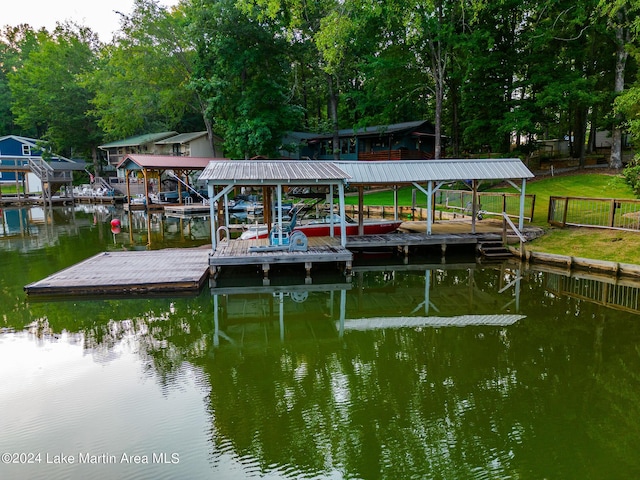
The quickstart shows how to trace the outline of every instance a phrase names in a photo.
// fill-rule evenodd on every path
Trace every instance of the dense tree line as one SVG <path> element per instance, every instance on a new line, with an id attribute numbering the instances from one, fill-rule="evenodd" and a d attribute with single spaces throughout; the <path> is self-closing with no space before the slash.
<path id="1" fill-rule="evenodd" d="M 640 0 L 418 0 L 184 0 L 175 8 L 165 9 L 152 0 L 135 0 L 133 12 L 122 16 L 120 32 L 104 44 L 85 26 L 61 23 L 54 31 L 35 31 L 27 25 L 5 26 L 0 33 L 0 135 L 19 134 L 45 139 L 59 153 L 97 160 L 96 146 L 102 142 L 162 129 L 183 131 L 207 130 L 224 138 L 227 157 L 275 156 L 285 131 L 296 130 L 331 133 L 341 129 L 423 119 L 432 120 L 436 128 L 436 153 L 457 157 L 471 151 L 507 152 L 514 146 L 524 154 L 541 138 L 570 138 L 572 157 L 583 159 L 595 146 L 595 131 L 613 131 L 612 167 L 620 167 L 620 135 L 623 130 L 640 137 L 640 84 L 637 77 L 638 38 Z"/>

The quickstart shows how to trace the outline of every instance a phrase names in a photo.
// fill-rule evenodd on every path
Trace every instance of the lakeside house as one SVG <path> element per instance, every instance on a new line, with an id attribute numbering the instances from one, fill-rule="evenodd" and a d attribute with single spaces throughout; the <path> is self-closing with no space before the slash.
<path id="1" fill-rule="evenodd" d="M 321 133 L 289 132 L 283 140 L 283 146 L 280 153 L 282 158 L 293 159 L 333 160 L 335 148 L 339 151 L 341 160 L 359 160 L 364 161 L 387 160 L 422 160 L 433 159 L 435 147 L 435 129 L 431 122 L 424 120 L 393 124 L 338 130 L 339 144 L 334 147 L 333 133 Z"/>
<path id="2" fill-rule="evenodd" d="M 47 183 L 49 189 L 56 184 L 71 184 L 73 177 L 73 171 L 81 171 L 85 169 L 85 162 L 77 161 L 46 151 L 37 139 L 14 135 L 0 136 L 0 183 L 19 183 L 24 193 L 43 192 L 43 181 Z"/>
<path id="3" fill-rule="evenodd" d="M 99 149 L 105 152 L 108 164 L 105 171 L 115 171 L 118 164 L 122 162 L 127 155 L 132 154 L 163 155 L 193 157 L 212 157 L 221 156 L 222 148 L 222 139 L 214 135 L 214 142 L 216 150 L 215 156 L 214 151 L 208 139 L 206 131 L 179 134 L 174 131 L 165 131 L 134 136 L 100 145 Z"/>

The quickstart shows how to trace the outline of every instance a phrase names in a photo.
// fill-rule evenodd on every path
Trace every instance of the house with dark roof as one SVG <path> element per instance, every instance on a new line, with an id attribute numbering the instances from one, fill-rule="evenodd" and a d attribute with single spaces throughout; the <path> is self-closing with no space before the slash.
<path id="1" fill-rule="evenodd" d="M 282 158 L 297 159 L 334 160 L 334 150 L 339 150 L 341 160 L 361 160 L 365 161 L 380 160 L 416 160 L 433 159 L 435 147 L 435 128 L 429 121 L 417 121 L 340 130 L 338 144 L 334 146 L 333 133 L 314 134 L 299 132 L 291 132 L 283 138 L 281 153 Z"/>

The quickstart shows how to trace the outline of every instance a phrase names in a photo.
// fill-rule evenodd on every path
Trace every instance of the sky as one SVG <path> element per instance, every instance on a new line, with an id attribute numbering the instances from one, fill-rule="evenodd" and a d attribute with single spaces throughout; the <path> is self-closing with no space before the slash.
<path id="1" fill-rule="evenodd" d="M 0 18 L 0 27 L 7 25 L 14 26 L 24 23 L 30 24 L 35 30 L 44 27 L 50 31 L 54 29 L 57 22 L 68 20 L 90 27 L 99 37 L 101 41 L 106 42 L 111 40 L 113 32 L 118 30 L 120 25 L 120 17 L 115 11 L 130 14 L 133 7 L 133 0 L 13 0 L 3 2 Z M 177 4 L 179 0 L 159 0 L 160 5 L 169 6 Z"/>

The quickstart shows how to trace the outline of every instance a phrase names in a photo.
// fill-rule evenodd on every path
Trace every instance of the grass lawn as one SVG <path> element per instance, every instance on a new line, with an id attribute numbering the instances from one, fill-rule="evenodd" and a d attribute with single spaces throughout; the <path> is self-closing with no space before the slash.
<path id="1" fill-rule="evenodd" d="M 631 232 L 590 228 L 553 228 L 546 222 L 550 196 L 576 196 L 598 198 L 636 198 L 631 188 L 620 175 L 615 175 L 598 171 L 584 172 L 533 179 L 527 182 L 526 193 L 536 195 L 534 218 L 532 224 L 544 228 L 546 232 L 544 236 L 527 244 L 526 248 L 533 251 L 634 264 L 640 264 L 640 232 Z M 365 203 L 369 205 L 393 205 L 393 191 L 386 190 L 365 193 Z M 398 205 L 412 205 L 412 191 L 416 187 L 403 187 L 398 194 Z M 424 194 L 417 192 L 417 205 L 426 205 L 426 199 Z M 491 188 L 492 191 L 516 192 L 511 186 Z M 357 196 L 346 196 L 346 203 L 357 204 Z"/>

